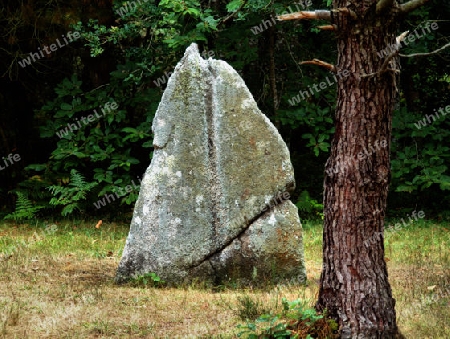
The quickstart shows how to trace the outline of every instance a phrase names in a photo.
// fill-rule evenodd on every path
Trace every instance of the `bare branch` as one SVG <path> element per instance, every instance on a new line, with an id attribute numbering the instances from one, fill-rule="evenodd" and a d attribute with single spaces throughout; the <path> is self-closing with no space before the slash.
<path id="1" fill-rule="evenodd" d="M 327 10 L 316 10 L 314 11 L 303 11 L 277 16 L 277 20 L 281 21 L 292 20 L 300 20 L 304 19 L 309 20 L 324 20 L 331 21 L 331 11 Z"/>
<path id="2" fill-rule="evenodd" d="M 323 25 L 321 26 L 316 27 L 320 29 L 322 30 L 326 30 L 335 31 L 337 30 L 337 25 Z"/>
<path id="3" fill-rule="evenodd" d="M 400 12 L 403 12 L 401 13 L 406 14 L 422 6 L 430 0 L 412 0 L 408 2 L 400 5 Z"/>
<path id="4" fill-rule="evenodd" d="M 449 43 L 434 51 L 426 53 L 416 53 L 407 55 L 403 54 L 399 54 L 400 57 L 416 57 L 427 56 L 435 54 L 449 47 L 450 47 L 450 43 Z"/>
<path id="5" fill-rule="evenodd" d="M 367 74 L 361 74 L 361 78 L 365 78 L 369 77 L 378 76 L 382 74 L 387 72 L 391 72 L 395 74 L 399 74 L 400 72 L 400 70 L 398 69 L 386 69 L 382 71 L 381 70 L 373 73 Z"/>
<path id="6" fill-rule="evenodd" d="M 396 37 L 396 41 L 397 45 L 401 43 L 409 33 L 409 31 L 406 31 L 400 34 L 400 35 Z"/>
<path id="7" fill-rule="evenodd" d="M 322 20 L 331 21 L 332 17 L 331 16 L 332 12 L 335 13 L 343 13 L 350 16 L 354 19 L 358 18 L 357 17 L 356 13 L 351 10 L 347 8 L 337 8 L 339 9 L 327 10 L 303 11 L 277 16 L 277 20 L 281 21 L 292 20 Z"/>
<path id="8" fill-rule="evenodd" d="M 388 9 L 393 7 L 394 0 L 379 0 L 376 5 L 376 13 L 379 14 L 383 12 Z"/>
<path id="9" fill-rule="evenodd" d="M 395 51 L 394 51 L 388 56 L 387 56 L 380 69 L 377 73 L 381 73 L 380 74 L 385 72 L 388 70 L 388 66 L 391 60 L 399 54 L 399 50 L 401 47 L 401 43 L 409 33 L 409 31 L 405 31 L 398 36 L 396 38 L 397 47 Z M 399 70 L 393 70 L 394 72 Z"/>
<path id="10" fill-rule="evenodd" d="M 322 67 L 323 67 L 329 71 L 336 73 L 336 67 L 333 65 L 326 62 L 322 61 L 318 59 L 314 59 L 309 61 L 304 61 L 299 64 L 303 65 L 305 64 L 316 65 Z"/>
<path id="11" fill-rule="evenodd" d="M 379 74 L 386 72 L 388 70 L 388 66 L 390 62 L 394 57 L 398 55 L 398 50 L 392 53 L 387 57 L 386 58 L 380 69 L 377 73 L 381 73 Z M 394 71 L 396 71 L 395 69 Z"/>
<path id="12" fill-rule="evenodd" d="M 396 73 L 400 73 L 400 70 L 396 69 L 389 69 L 388 67 L 392 59 L 399 54 L 399 50 L 401 46 L 401 43 L 409 33 L 409 31 L 405 31 L 398 36 L 396 38 L 396 48 L 391 54 L 387 56 L 379 70 L 377 72 L 368 74 L 362 74 L 361 76 L 362 78 L 371 77 L 377 75 L 377 76 L 386 72 L 389 71 Z"/>

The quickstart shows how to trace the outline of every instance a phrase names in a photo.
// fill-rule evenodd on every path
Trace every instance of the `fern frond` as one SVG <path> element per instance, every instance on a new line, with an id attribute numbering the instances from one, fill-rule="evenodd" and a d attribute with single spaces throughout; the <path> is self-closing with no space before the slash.
<path id="1" fill-rule="evenodd" d="M 70 181 L 69 185 L 79 188 L 84 190 L 87 184 L 83 175 L 76 170 L 77 169 L 72 169 L 70 173 Z"/>
<path id="2" fill-rule="evenodd" d="M 61 212 L 62 217 L 63 216 L 66 216 L 72 213 L 75 209 L 80 210 L 80 209 L 77 203 L 71 203 L 66 206 L 65 206 Z"/>
<path id="3" fill-rule="evenodd" d="M 73 168 L 70 173 L 70 180 L 68 186 L 58 185 L 53 185 L 46 188 L 52 193 L 53 197 L 50 201 L 50 205 L 63 205 L 64 207 L 61 212 L 62 215 L 65 216 L 72 213 L 76 210 L 82 211 L 79 202 L 86 199 L 87 195 L 94 187 L 98 185 L 98 182 L 87 183 L 83 175 Z"/>
<path id="4" fill-rule="evenodd" d="M 17 194 L 16 208 L 14 212 L 9 214 L 4 217 L 5 220 L 12 219 L 18 221 L 34 219 L 36 213 L 45 206 L 35 206 L 28 198 L 26 194 L 20 191 L 14 191 L 13 193 Z"/>

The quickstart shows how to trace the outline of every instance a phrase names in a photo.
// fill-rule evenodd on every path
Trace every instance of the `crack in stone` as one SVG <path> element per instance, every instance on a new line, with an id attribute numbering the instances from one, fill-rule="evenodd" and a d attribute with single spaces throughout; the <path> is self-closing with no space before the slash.
<path id="1" fill-rule="evenodd" d="M 274 208 L 285 203 L 286 202 L 291 200 L 288 199 L 286 200 L 282 200 L 281 202 L 277 202 L 275 205 L 265 204 L 261 212 L 251 219 L 246 222 L 245 226 L 236 236 L 232 238 L 223 245 L 221 246 L 215 251 L 209 254 L 202 259 L 198 262 L 188 267 L 188 269 L 192 269 L 197 267 L 204 263 L 204 262 L 209 260 L 216 255 L 221 253 L 225 249 L 235 240 L 239 240 L 240 237 L 247 231 L 250 226 L 260 218 L 266 214 L 271 212 Z M 271 205 L 272 209 L 264 210 Z M 214 265 L 210 262 L 211 266 L 213 266 L 215 272 Z"/>

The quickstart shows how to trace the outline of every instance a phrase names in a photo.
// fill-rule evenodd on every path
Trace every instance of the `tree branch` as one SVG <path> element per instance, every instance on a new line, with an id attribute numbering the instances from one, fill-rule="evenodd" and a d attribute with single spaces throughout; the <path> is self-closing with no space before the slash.
<path id="1" fill-rule="evenodd" d="M 400 12 L 404 14 L 406 14 L 422 6 L 427 2 L 430 0 L 412 0 L 408 2 L 400 5 Z M 382 1 L 384 0 L 379 0 Z"/>
<path id="2" fill-rule="evenodd" d="M 304 19 L 309 20 L 324 20 L 331 21 L 331 11 L 327 10 L 316 10 L 314 11 L 303 11 L 277 16 L 277 20 L 281 21 L 292 20 L 300 20 Z"/>
<path id="3" fill-rule="evenodd" d="M 385 72 L 388 70 L 388 66 L 390 62 L 393 58 L 399 54 L 399 50 L 401 47 L 401 43 L 406 37 L 409 33 L 409 31 L 405 31 L 398 36 L 396 38 L 397 49 L 394 51 L 388 56 L 386 58 L 384 62 L 381 67 L 380 71 L 376 73 L 380 73 L 380 74 Z M 400 71 L 395 69 L 394 69 L 393 72 Z"/>
<path id="4" fill-rule="evenodd" d="M 317 28 L 322 30 L 326 30 L 335 31 L 337 30 L 337 25 L 321 25 L 323 26 L 318 26 Z"/>
<path id="5" fill-rule="evenodd" d="M 390 69 L 388 69 L 388 67 L 392 59 L 399 54 L 399 50 L 401 47 L 401 43 L 409 33 L 409 31 L 405 31 L 398 36 L 396 38 L 396 50 L 395 50 L 388 56 L 387 56 L 380 69 L 380 70 L 374 73 L 366 74 L 362 74 L 361 77 L 363 78 L 370 77 L 384 73 L 388 71 L 391 71 L 395 73 L 399 73 L 400 71 L 399 69 L 395 69 L 395 67 Z"/>
<path id="6" fill-rule="evenodd" d="M 379 14 L 383 12 L 388 9 L 393 7 L 394 0 L 379 0 L 376 5 L 376 13 Z"/>
<path id="7" fill-rule="evenodd" d="M 299 64 L 303 65 L 305 64 L 316 65 L 322 67 L 323 67 L 329 71 L 336 73 L 336 67 L 333 65 L 326 62 L 322 61 L 318 59 L 314 59 L 309 61 L 304 61 Z"/>
<path id="8" fill-rule="evenodd" d="M 435 54 L 449 47 L 450 47 L 450 43 L 449 43 L 434 51 L 426 53 L 416 53 L 407 55 L 403 54 L 399 54 L 400 57 L 414 57 L 427 56 Z"/>
<path id="9" fill-rule="evenodd" d="M 292 20 L 304 20 L 302 19 L 311 20 L 321 20 L 332 21 L 332 13 L 343 13 L 355 19 L 358 17 L 355 12 L 347 8 L 337 8 L 339 9 L 327 10 L 303 11 L 277 16 L 277 20 L 281 21 Z"/>
<path id="10" fill-rule="evenodd" d="M 397 45 L 401 44 L 401 43 L 409 33 L 409 31 L 406 31 L 400 34 L 400 35 L 396 37 L 396 41 Z"/>

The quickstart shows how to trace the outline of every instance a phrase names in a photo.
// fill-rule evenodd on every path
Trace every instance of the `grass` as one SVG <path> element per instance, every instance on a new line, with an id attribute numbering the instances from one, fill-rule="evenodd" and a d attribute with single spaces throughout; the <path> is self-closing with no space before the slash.
<path id="1" fill-rule="evenodd" d="M 97 229 L 94 223 L 52 223 L 41 222 L 30 225 L 0 224 L 0 338 L 235 338 L 238 331 L 236 325 L 242 323 L 245 317 L 254 317 L 256 312 L 280 312 L 282 297 L 292 300 L 300 298 L 312 307 L 317 297 L 322 251 L 321 245 L 322 231 L 320 224 L 304 221 L 304 240 L 308 279 L 306 286 L 290 285 L 269 286 L 264 289 L 238 289 L 228 286 L 213 289 L 200 283 L 176 288 L 127 285 L 118 286 L 112 283 L 128 231 L 128 226 L 104 223 Z M 386 255 L 389 271 L 389 277 L 397 303 L 398 324 L 406 338 L 450 338 L 450 227 L 448 223 L 437 224 L 433 222 L 421 220 L 392 234 L 385 241 Z"/>

